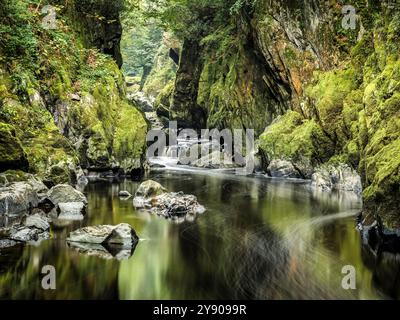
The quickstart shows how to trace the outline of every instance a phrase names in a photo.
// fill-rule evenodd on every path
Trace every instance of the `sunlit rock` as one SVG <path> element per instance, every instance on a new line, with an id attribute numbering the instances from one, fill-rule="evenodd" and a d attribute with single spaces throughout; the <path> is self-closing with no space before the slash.
<path id="1" fill-rule="evenodd" d="M 86 205 L 87 204 L 87 200 L 84 194 L 70 186 L 71 185 L 62 184 L 64 185 L 58 185 L 49 190 L 47 194 L 48 199 L 53 202 L 53 204 L 57 205 L 60 203 L 81 202 L 85 204 Z"/>

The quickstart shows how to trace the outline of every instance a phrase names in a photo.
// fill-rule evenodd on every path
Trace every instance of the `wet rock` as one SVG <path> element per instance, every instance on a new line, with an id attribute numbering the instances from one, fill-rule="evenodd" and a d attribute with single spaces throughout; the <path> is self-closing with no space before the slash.
<path id="1" fill-rule="evenodd" d="M 81 243 L 75 242 L 69 242 L 69 246 L 81 254 L 89 256 L 94 256 L 103 259 L 110 260 L 115 259 L 120 261 L 127 260 L 133 255 L 135 247 L 129 247 L 129 248 L 118 245 L 108 245 L 104 246 L 100 244 Z"/>
<path id="2" fill-rule="evenodd" d="M 85 243 L 98 244 L 111 244 L 124 246 L 131 247 L 135 245 L 139 240 L 139 239 L 134 230 L 130 225 L 126 224 L 120 224 L 116 226 L 105 225 L 101 226 L 88 227 L 80 229 L 70 233 L 67 240 L 71 242 Z"/>
<path id="3" fill-rule="evenodd" d="M 10 248 L 15 246 L 19 243 L 18 242 L 11 240 L 7 239 L 3 239 L 1 240 L 0 241 L 0 249 Z"/>
<path id="4" fill-rule="evenodd" d="M 241 167 L 233 161 L 231 157 L 223 152 L 219 151 L 215 151 L 189 164 L 195 167 L 201 168 L 214 169 L 225 169 L 236 168 Z"/>
<path id="5" fill-rule="evenodd" d="M 24 225 L 29 228 L 35 228 L 39 230 L 46 231 L 48 231 L 50 228 L 49 219 L 45 216 L 42 214 L 37 213 L 37 214 L 32 215 L 27 217 L 25 220 L 25 221 Z"/>
<path id="6" fill-rule="evenodd" d="M 26 182 L 17 182 L 11 184 L 6 187 L 0 188 L 0 215 L 11 215 L 20 213 L 28 210 L 37 206 L 39 201 L 37 193 L 34 188 L 30 183 Z"/>
<path id="7" fill-rule="evenodd" d="M 267 171 L 271 177 L 276 178 L 292 178 L 297 179 L 302 178 L 301 174 L 299 172 L 290 161 L 282 160 L 272 160 L 269 165 Z"/>
<path id="8" fill-rule="evenodd" d="M 342 191 L 352 192 L 360 196 L 362 192 L 362 185 L 361 178 L 356 171 L 355 171 L 347 165 L 342 164 L 337 166 L 323 166 L 319 168 L 315 172 L 312 177 L 312 185 L 317 188 L 327 191 L 337 190 Z"/>
<path id="9" fill-rule="evenodd" d="M 127 191 L 120 191 L 118 195 L 120 196 L 118 197 L 125 198 L 130 198 L 132 195 Z"/>
<path id="10" fill-rule="evenodd" d="M 17 225 L 12 227 L 9 233 L 8 239 L 21 242 L 35 242 L 49 238 L 49 233 L 40 229 L 33 227 L 28 227 L 24 225 Z"/>
<path id="11" fill-rule="evenodd" d="M 58 206 L 58 213 L 59 211 L 58 219 L 65 220 L 83 220 L 84 218 L 85 208 L 85 204 L 82 202 L 70 202 L 66 203 L 59 203 Z"/>
<path id="12" fill-rule="evenodd" d="M 146 181 L 141 184 L 136 192 L 135 196 L 137 197 L 148 198 L 154 197 L 162 194 L 166 192 L 167 191 L 162 185 L 157 182 L 152 180 L 147 180 L 149 181 Z"/>
<path id="13" fill-rule="evenodd" d="M 195 215 L 204 213 L 206 210 L 203 206 L 199 204 L 196 197 L 192 195 L 187 195 L 182 192 L 176 193 L 164 193 L 160 195 L 149 198 L 139 197 L 134 197 L 134 206 L 139 209 L 143 209 L 151 213 L 168 218 L 173 218 L 184 217 L 188 215 Z"/>
<path id="14" fill-rule="evenodd" d="M 87 204 L 87 200 L 84 194 L 79 191 L 75 189 L 69 185 L 63 184 L 65 185 L 58 185 L 49 190 L 47 194 L 48 199 L 55 205 L 57 205 L 60 203 L 81 202 L 85 204 L 86 205 Z"/>

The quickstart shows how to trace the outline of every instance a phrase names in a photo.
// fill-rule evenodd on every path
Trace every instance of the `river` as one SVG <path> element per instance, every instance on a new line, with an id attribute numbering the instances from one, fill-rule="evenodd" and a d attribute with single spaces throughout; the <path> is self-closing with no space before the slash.
<path id="1" fill-rule="evenodd" d="M 20 246 L 0 251 L 0 298 L 25 299 L 374 299 L 399 298 L 396 282 L 398 263 L 390 260 L 379 263 L 372 261 L 362 246 L 360 236 L 355 227 L 355 218 L 363 206 L 359 199 L 350 195 L 326 193 L 313 190 L 308 182 L 275 180 L 259 175 L 250 177 L 238 176 L 222 171 L 192 170 L 171 167 L 152 172 L 148 177 L 159 182 L 171 191 L 183 191 L 197 196 L 200 203 L 206 207 L 207 211 L 191 221 L 172 221 L 136 211 L 131 200 L 119 199 L 118 192 L 125 189 L 133 194 L 141 182 L 124 180 L 119 182 L 103 181 L 89 184 L 84 190 L 89 202 L 85 221 L 58 221 L 52 225 L 52 238 L 35 245 Z M 83 226 L 106 224 L 117 224 L 123 222 L 131 224 L 137 232 L 141 239 L 130 258 L 125 260 L 107 259 L 81 252 L 65 242 L 68 232 Z M 45 265 L 53 265 L 56 271 L 56 290 L 42 290 L 40 270 Z M 342 286 L 342 268 L 347 265 L 355 266 L 357 290 L 345 290 Z"/>

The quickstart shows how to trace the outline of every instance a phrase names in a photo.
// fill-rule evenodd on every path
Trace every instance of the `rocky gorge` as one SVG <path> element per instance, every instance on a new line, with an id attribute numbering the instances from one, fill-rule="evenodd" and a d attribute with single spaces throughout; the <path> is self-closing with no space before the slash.
<path id="1" fill-rule="evenodd" d="M 51 0 L 45 2 L 57 9 L 54 29 L 43 25 L 42 1 L 26 0 L 0 0 L 0 250 L 15 250 L 21 246 L 40 247 L 42 242 L 61 242 L 84 257 L 99 257 L 108 261 L 127 261 L 133 255 L 139 242 L 143 225 L 130 217 L 114 219 L 114 205 L 118 200 L 119 210 L 134 211 L 137 217 L 167 221 L 169 228 L 187 227 L 196 231 L 198 220 L 219 210 L 224 212 L 285 212 L 287 203 L 276 204 L 272 198 L 268 209 L 254 201 L 270 195 L 264 184 L 286 183 L 290 186 L 305 186 L 315 199 L 326 201 L 327 213 L 335 206 L 325 199 L 339 195 L 340 205 L 351 211 L 349 217 L 355 218 L 354 207 L 362 214 L 356 219 L 362 242 L 375 257 L 382 251 L 396 254 L 399 248 L 400 210 L 400 134 L 399 65 L 400 10 L 391 10 L 388 0 L 349 0 L 347 4 L 356 8 L 355 28 L 343 28 L 343 1 L 285 0 L 177 2 L 176 12 L 185 13 L 177 18 L 169 10 L 169 2 L 155 12 L 136 12 L 135 1 L 84 0 L 76 1 Z M 256 136 L 254 169 L 241 183 L 247 203 L 234 208 L 235 200 L 230 199 L 235 170 L 244 166 L 237 161 L 238 155 L 227 154 L 220 140 L 215 145 L 200 138 L 200 129 L 253 129 Z M 159 130 L 169 136 L 169 121 L 177 121 L 179 133 L 186 129 L 195 129 L 199 139 L 179 141 L 177 145 L 162 150 L 159 163 L 145 156 L 149 145 L 145 138 L 150 130 Z M 204 202 L 204 190 L 217 182 L 198 177 L 203 174 L 220 175 L 230 181 L 220 184 L 221 199 Z M 134 188 L 119 188 L 106 200 L 98 201 L 92 189 L 98 186 L 101 194 L 105 184 L 136 183 Z M 161 181 L 167 177 L 172 181 L 185 170 L 193 175 L 184 179 L 186 185 L 201 186 L 187 191 L 180 183 Z M 257 232 L 233 239 L 247 245 L 262 237 Z M 93 212 L 109 207 L 108 217 L 95 218 Z M 133 33 L 147 19 L 153 22 L 144 31 Z M 188 154 L 195 149 L 200 157 L 187 162 Z M 223 234 L 223 226 L 217 224 L 216 235 Z M 141 48 L 134 54 L 130 51 L 138 42 Z M 189 242 L 201 241 L 195 233 Z M 349 208 L 340 201 L 349 198 Z M 314 228 L 320 221 L 310 220 Z M 162 27 L 154 27 L 154 18 Z M 258 218 L 253 218 L 256 224 L 263 224 Z M 87 213 L 91 209 L 90 225 Z"/>

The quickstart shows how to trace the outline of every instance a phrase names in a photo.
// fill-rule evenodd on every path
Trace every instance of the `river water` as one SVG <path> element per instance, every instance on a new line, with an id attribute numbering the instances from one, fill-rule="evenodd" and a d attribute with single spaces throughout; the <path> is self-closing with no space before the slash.
<path id="1" fill-rule="evenodd" d="M 52 225 L 52 238 L 36 245 L 26 245 L 0 251 L 0 298 L 25 299 L 375 299 L 396 298 L 400 295 L 396 279 L 399 264 L 389 259 L 376 261 L 362 247 L 359 233 L 355 228 L 355 218 L 362 206 L 360 200 L 350 195 L 324 193 L 313 190 L 307 182 L 274 180 L 261 176 L 248 177 L 238 176 L 224 172 L 200 170 L 180 170 L 169 168 L 154 172 L 148 177 L 159 182 L 171 191 L 183 191 L 197 196 L 200 203 L 207 208 L 206 212 L 191 221 L 172 221 L 136 211 L 131 200 L 123 200 L 118 197 L 119 190 L 127 190 L 133 194 L 141 182 L 126 181 L 118 182 L 103 181 L 89 184 L 84 191 L 88 198 L 89 204 L 85 220 L 80 222 L 58 221 Z M 131 224 L 137 232 L 141 239 L 131 257 L 125 260 L 105 259 L 93 254 L 83 253 L 65 242 L 68 232 L 85 225 L 116 224 L 123 222 Z M 41 268 L 45 265 L 53 265 L 56 271 L 56 290 L 44 291 L 41 286 Z M 347 265 L 355 266 L 357 285 L 357 290 L 345 290 L 342 286 L 342 268 Z"/>

